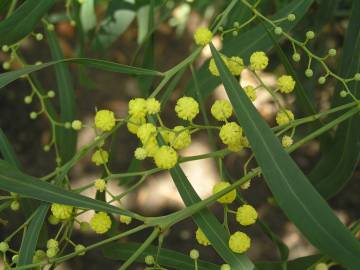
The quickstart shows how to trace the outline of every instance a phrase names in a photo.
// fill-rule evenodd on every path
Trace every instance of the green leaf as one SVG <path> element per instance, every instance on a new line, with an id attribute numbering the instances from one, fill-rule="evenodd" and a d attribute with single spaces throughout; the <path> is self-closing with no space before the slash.
<path id="1" fill-rule="evenodd" d="M 229 234 L 224 227 L 212 213 L 209 209 L 206 208 L 193 215 L 194 221 L 201 229 L 207 237 L 216 251 L 223 259 L 227 263 L 231 266 L 231 269 L 236 270 L 255 269 L 255 267 L 245 254 L 237 254 L 231 251 L 228 245 Z M 186 206 L 192 205 L 202 200 L 201 199 L 191 185 L 189 181 L 179 165 L 177 165 L 169 171 L 179 192 Z"/>
<path id="2" fill-rule="evenodd" d="M 87 32 L 95 28 L 96 24 L 96 20 L 95 5 L 94 0 L 86 0 L 82 5 L 81 3 L 80 12 L 80 19 L 83 31 L 86 32 Z"/>
<path id="3" fill-rule="evenodd" d="M 321 258 L 321 255 L 309 255 L 311 256 L 301 257 L 287 262 L 286 269 L 291 270 L 304 270 L 306 269 L 316 262 Z M 282 266 L 282 262 L 258 262 L 256 265 L 258 270 L 276 270 L 283 269 Z"/>
<path id="4" fill-rule="evenodd" d="M 43 203 L 37 208 L 31 221 L 25 231 L 23 235 L 23 239 L 21 245 L 19 253 L 19 261 L 17 266 L 22 266 L 31 263 L 33 258 L 34 252 L 36 248 L 40 232 L 44 222 L 49 206 L 47 203 Z"/>
<path id="5" fill-rule="evenodd" d="M 15 154 L 15 153 L 11 145 L 6 136 L 1 128 L 0 129 L 0 151 L 2 156 L 4 160 L 18 168 L 21 168 L 21 165 Z"/>
<path id="6" fill-rule="evenodd" d="M 40 65 L 33 65 L 22 68 L 17 70 L 4 73 L 0 74 L 0 88 L 2 88 L 8 84 L 14 81 L 22 76 L 60 63 L 74 63 L 87 66 L 93 68 L 113 72 L 133 75 L 156 76 L 163 76 L 163 73 L 157 71 L 140 68 L 125 65 L 107 61 L 87 58 L 70 58 L 61 60 L 48 62 Z"/>
<path id="7" fill-rule="evenodd" d="M 273 46 L 273 42 L 266 32 L 262 25 L 259 25 L 243 33 L 241 31 L 238 36 L 229 38 L 224 42 L 224 46 L 222 53 L 229 56 L 239 56 L 243 58 L 246 63 L 252 52 L 259 50 L 267 51 Z M 285 17 L 290 13 L 295 13 L 297 20 L 291 23 L 287 22 L 282 24 L 283 31 L 289 31 L 295 27 L 299 21 L 306 13 L 306 12 L 313 2 L 313 0 L 294 0 L 289 5 L 282 9 L 273 16 L 272 19 L 276 19 Z M 206 61 L 197 73 L 198 73 L 199 87 L 205 98 L 208 95 L 220 84 L 220 80 L 208 71 L 208 67 L 209 61 Z M 192 80 L 186 90 L 192 92 L 194 88 L 194 83 Z M 243 8 L 246 8 L 243 4 Z M 277 37 L 278 40 L 281 37 Z"/>
<path id="8" fill-rule="evenodd" d="M 185 255 L 179 252 L 178 252 L 163 248 L 161 248 L 159 253 L 158 262 L 161 266 L 174 268 L 180 270 L 190 269 L 194 269 L 194 262 L 189 255 Z M 105 257 L 114 260 L 124 260 L 128 259 L 131 255 L 137 251 L 141 244 L 135 243 L 115 243 L 105 247 L 102 251 Z M 157 247 L 153 246 L 149 246 L 137 259 L 136 262 L 144 262 L 146 256 L 151 255 L 155 256 L 157 253 Z M 220 267 L 215 264 L 201 260 L 198 261 L 199 270 L 218 270 Z"/>
<path id="9" fill-rule="evenodd" d="M 0 23 L 0 46 L 5 45 L 11 45 L 19 41 L 33 31 L 36 26 L 41 19 L 45 14 L 52 6 L 55 2 L 55 0 L 26 0 L 20 7 L 16 9 L 12 15 Z"/>
<path id="10" fill-rule="evenodd" d="M 134 216 L 131 212 L 116 207 L 103 202 L 99 201 L 77 194 L 71 192 L 31 176 L 22 173 L 17 170 L 6 162 L 4 161 L 0 161 L 0 189 L 10 192 L 14 192 L 26 197 L 32 198 L 46 202 L 64 204 L 86 209 L 93 209 L 97 211 L 103 211 L 111 213 L 128 215 L 130 216 Z"/>
<path id="11" fill-rule="evenodd" d="M 283 148 L 278 139 L 258 112 L 236 80 L 231 74 L 221 59 L 220 55 L 216 50 L 212 44 L 210 44 L 211 50 L 217 66 L 226 91 L 234 108 L 235 114 L 247 137 L 264 176 L 266 182 L 279 205 L 288 217 L 314 246 L 340 263 L 350 269 L 356 270 L 360 264 L 360 244 L 351 234 L 349 230 L 340 222 L 326 202 L 314 188 L 299 168 Z"/>
<path id="12" fill-rule="evenodd" d="M 68 67 L 66 63 L 60 63 L 54 66 L 55 70 L 60 107 L 60 118 L 61 122 L 70 122 L 76 119 L 76 110 L 75 93 L 71 76 Z M 74 154 L 76 150 L 77 133 L 73 130 L 70 130 L 62 128 L 56 128 L 56 138 L 60 156 L 63 163 L 67 162 Z M 54 31 L 47 31 L 48 40 L 53 60 L 58 61 L 64 59 L 58 40 Z"/>
<path id="13" fill-rule="evenodd" d="M 323 151 L 323 155 L 321 159 L 317 164 L 310 174 L 309 177 L 321 194 L 326 198 L 330 198 L 342 189 L 351 177 L 360 159 L 360 115 L 358 113 L 338 127 L 336 134 L 335 139 L 332 143 L 329 151 Z M 360 1 L 353 1 L 352 13 L 349 24 L 343 49 L 342 61 L 340 67 L 340 76 L 345 78 L 352 77 L 355 73 L 360 71 Z M 352 98 L 341 98 L 339 92 L 343 89 L 340 84 L 334 95 L 335 99 L 332 105 L 336 106 L 350 102 Z M 360 82 L 351 82 L 348 87 L 356 97 L 360 99 Z"/>

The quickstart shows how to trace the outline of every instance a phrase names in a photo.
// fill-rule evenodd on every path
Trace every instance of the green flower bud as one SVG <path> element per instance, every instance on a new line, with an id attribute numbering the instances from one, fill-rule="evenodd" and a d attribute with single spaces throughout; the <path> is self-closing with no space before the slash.
<path id="1" fill-rule="evenodd" d="M 9 70 L 11 66 L 10 62 L 6 61 L 7 62 L 4 62 L 2 66 L 4 70 Z"/>
<path id="2" fill-rule="evenodd" d="M 12 260 L 13 263 L 18 264 L 19 259 L 19 255 L 17 254 L 15 255 L 13 255 L 11 260 Z"/>
<path id="3" fill-rule="evenodd" d="M 276 35 L 281 35 L 283 32 L 282 28 L 280 27 L 275 27 L 274 32 Z"/>
<path id="4" fill-rule="evenodd" d="M 55 27 L 53 24 L 48 24 L 47 26 L 47 30 L 50 31 L 54 31 Z"/>
<path id="5" fill-rule="evenodd" d="M 9 247 L 8 243 L 4 241 L 0 242 L 0 252 L 4 253 L 8 251 Z"/>
<path id="6" fill-rule="evenodd" d="M 324 84 L 326 82 L 326 78 L 324 76 L 320 76 L 322 77 L 319 77 L 318 82 L 320 84 Z"/>
<path id="7" fill-rule="evenodd" d="M 16 211 L 18 211 L 20 208 L 20 204 L 18 200 L 15 200 L 11 202 L 10 206 L 11 210 Z"/>
<path id="8" fill-rule="evenodd" d="M 80 244 L 79 244 L 75 246 L 75 252 L 81 252 L 77 254 L 80 256 L 86 255 L 85 254 L 85 246 Z"/>
<path id="9" fill-rule="evenodd" d="M 70 122 L 65 122 L 65 124 L 64 125 L 66 129 L 70 129 L 72 126 Z"/>
<path id="10" fill-rule="evenodd" d="M 38 114 L 35 112 L 31 112 L 30 115 L 30 119 L 34 120 L 35 119 L 37 118 Z"/>
<path id="11" fill-rule="evenodd" d="M 190 252 L 190 258 L 196 260 L 199 258 L 199 251 L 195 249 L 192 249 Z"/>
<path id="12" fill-rule="evenodd" d="M 32 96 L 25 96 L 24 98 L 24 102 L 25 104 L 29 104 L 32 103 Z"/>
<path id="13" fill-rule="evenodd" d="M 3 45 L 2 47 L 2 51 L 6 53 L 7 52 L 8 52 L 10 48 L 9 47 L 8 45 Z"/>
<path id="14" fill-rule="evenodd" d="M 146 265 L 153 265 L 155 261 L 154 257 L 152 255 L 148 255 L 145 257 L 145 261 Z"/>
<path id="15" fill-rule="evenodd" d="M 60 220 L 56 217 L 54 215 L 50 215 L 48 218 L 48 222 L 52 225 L 56 225 L 59 224 Z"/>
<path id="16" fill-rule="evenodd" d="M 334 48 L 328 50 L 328 54 L 331 56 L 335 56 L 337 52 L 336 49 L 332 49 Z"/>
<path id="17" fill-rule="evenodd" d="M 315 33 L 313 31 L 310 31 L 306 32 L 306 38 L 309 39 L 313 39 L 315 37 Z"/>
<path id="18" fill-rule="evenodd" d="M 35 36 L 36 40 L 39 41 L 43 40 L 44 37 L 42 33 L 37 33 Z"/>
<path id="19" fill-rule="evenodd" d="M 313 75 L 313 70 L 311 69 L 306 69 L 305 72 L 305 76 L 308 77 L 312 77 Z"/>
<path id="20" fill-rule="evenodd" d="M 233 27 L 238 28 L 240 27 L 240 25 L 238 21 L 237 21 L 233 23 Z"/>
<path id="21" fill-rule="evenodd" d="M 238 36 L 238 31 L 234 31 L 236 30 L 232 31 L 232 35 L 235 37 L 236 36 Z"/>
<path id="22" fill-rule="evenodd" d="M 230 265 L 226 264 L 223 264 L 220 269 L 221 270 L 231 270 L 231 269 Z"/>
<path id="23" fill-rule="evenodd" d="M 292 56 L 293 61 L 298 62 L 300 61 L 301 57 L 299 53 L 294 53 Z"/>
<path id="24" fill-rule="evenodd" d="M 53 90 L 49 90 L 47 93 L 47 95 L 50 99 L 51 98 L 55 97 L 56 94 L 55 93 Z"/>
<path id="25" fill-rule="evenodd" d="M 58 248 L 49 248 L 48 250 L 47 248 L 46 254 L 48 258 L 52 258 L 56 256 L 59 250 Z"/>
<path id="26" fill-rule="evenodd" d="M 354 78 L 356 81 L 360 81 L 360 73 L 356 73 L 354 76 Z"/>
<path id="27" fill-rule="evenodd" d="M 293 22 L 291 21 L 295 21 L 296 17 L 295 14 L 289 14 L 287 17 L 288 21 Z"/>
<path id="28" fill-rule="evenodd" d="M 348 94 L 347 91 L 343 90 L 341 91 L 340 92 L 340 97 L 345 98 L 347 95 Z"/>

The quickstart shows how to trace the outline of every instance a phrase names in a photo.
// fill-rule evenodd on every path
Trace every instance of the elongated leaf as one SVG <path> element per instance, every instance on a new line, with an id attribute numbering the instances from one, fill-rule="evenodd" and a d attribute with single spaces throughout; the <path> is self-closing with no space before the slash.
<path id="1" fill-rule="evenodd" d="M 0 89 L 22 76 L 45 68 L 51 66 L 61 63 L 74 63 L 87 66 L 93 68 L 113 72 L 135 75 L 158 76 L 163 76 L 163 73 L 156 71 L 140 68 L 125 65 L 107 61 L 87 58 L 69 58 L 71 59 L 66 59 L 48 62 L 40 65 L 34 65 L 25 67 L 21 69 L 0 74 Z"/>
<path id="2" fill-rule="evenodd" d="M 11 164 L 12 164 L 18 168 L 21 168 L 21 165 L 18 159 L 17 159 L 13 149 L 10 144 L 10 143 L 7 138 L 2 129 L 0 127 L 0 151 L 3 158 L 3 159 Z"/>
<path id="3" fill-rule="evenodd" d="M 19 253 L 19 261 L 17 266 L 22 266 L 31 263 L 33 258 L 34 252 L 36 248 L 39 235 L 47 212 L 50 206 L 46 203 L 42 203 L 37 209 L 28 227 L 26 228 Z"/>
<path id="4" fill-rule="evenodd" d="M 340 125 L 337 131 L 335 139 L 332 143 L 330 150 L 323 153 L 323 156 L 309 176 L 310 179 L 325 198 L 329 198 L 341 190 L 351 177 L 360 159 L 360 115 L 356 114 L 346 122 Z M 345 78 L 353 76 L 355 73 L 360 71 L 360 1 L 353 1 L 352 13 L 347 32 L 343 50 L 344 52 L 340 68 L 340 75 Z M 339 93 L 342 89 L 341 84 L 337 89 L 334 102 L 335 106 L 350 102 L 352 98 L 340 98 Z M 358 98 L 360 97 L 360 82 L 350 82 L 349 86 L 353 94 Z"/>
<path id="5" fill-rule="evenodd" d="M 287 262 L 287 268 L 285 269 L 292 270 L 305 270 L 321 258 L 321 255 L 309 255 L 311 256 L 301 257 Z M 282 262 L 260 262 L 256 264 L 258 270 L 278 270 L 283 269 L 282 266 Z"/>
<path id="6" fill-rule="evenodd" d="M 229 56 L 239 56 L 243 58 L 246 63 L 248 58 L 252 52 L 259 50 L 267 51 L 272 47 L 273 43 L 271 39 L 267 34 L 262 25 L 259 25 L 243 33 L 241 31 L 238 36 L 229 38 L 224 42 L 224 46 L 222 53 Z M 299 21 L 306 13 L 306 12 L 313 2 L 313 0 L 293 0 L 290 4 L 281 10 L 273 16 L 273 19 L 283 18 L 284 17 L 291 13 L 295 14 L 297 19 L 291 23 L 286 23 L 282 24 L 283 31 L 289 31 L 295 27 Z M 208 70 L 208 62 L 207 60 L 198 71 L 199 87 L 205 98 L 208 95 L 220 84 L 220 80 L 216 77 L 212 76 Z M 194 88 L 193 81 L 187 86 L 187 91 L 191 92 Z M 243 6 L 244 9 L 248 7 Z"/>
<path id="7" fill-rule="evenodd" d="M 33 31 L 33 30 L 37 24 L 44 15 L 52 6 L 55 2 L 55 0 L 26 0 L 20 7 L 16 9 L 12 15 L 0 23 L 0 46 L 5 45 L 9 45 L 13 44 L 17 42 Z"/>
<path id="8" fill-rule="evenodd" d="M 162 248 L 159 255 L 158 259 L 158 263 L 162 266 L 169 267 L 180 270 L 194 269 L 194 261 L 187 255 L 174 251 L 168 249 Z M 104 257 L 114 260 L 126 260 L 142 245 L 137 243 L 116 243 L 106 246 L 103 250 Z M 147 255 L 151 255 L 155 256 L 157 252 L 157 247 L 153 246 L 149 246 L 137 259 L 138 262 L 144 262 L 144 260 Z M 199 270 L 217 270 L 220 268 L 215 264 L 201 260 L 198 261 Z"/>
<path id="9" fill-rule="evenodd" d="M 82 27 L 84 32 L 87 32 L 96 27 L 96 22 L 95 4 L 94 0 L 87 0 L 81 5 L 80 10 L 80 19 Z"/>
<path id="10" fill-rule="evenodd" d="M 60 107 L 60 120 L 63 122 L 70 122 L 76 119 L 76 106 L 74 89 L 72 79 L 68 67 L 66 63 L 60 63 L 54 66 L 55 69 Z M 60 156 L 63 162 L 67 162 L 74 154 L 76 150 L 77 133 L 73 130 L 69 129 L 59 128 L 56 131 L 56 135 L 57 143 L 59 147 Z M 59 45 L 58 40 L 54 31 L 47 31 L 48 40 L 53 60 L 58 61 L 64 60 L 63 54 L 61 50 Z"/>
<path id="11" fill-rule="evenodd" d="M 212 213 L 211 211 L 205 208 L 193 216 L 194 221 L 201 229 L 207 237 L 218 254 L 223 258 L 225 262 L 229 264 L 233 270 L 255 269 L 255 267 L 245 254 L 237 254 L 231 251 L 228 245 L 229 234 L 224 227 Z M 171 175 L 178 190 L 186 206 L 189 206 L 201 200 L 191 185 L 189 181 L 179 165 L 170 170 Z"/>
<path id="12" fill-rule="evenodd" d="M 6 162 L 0 160 L 0 189 L 3 190 L 17 193 L 23 196 L 47 202 L 64 204 L 87 209 L 93 209 L 97 211 L 103 211 L 111 213 L 122 214 L 133 216 L 129 211 L 118 208 L 103 202 L 99 201 L 77 194 L 71 192 L 31 176 L 22 173 L 17 170 Z"/>
<path id="13" fill-rule="evenodd" d="M 345 266 L 349 269 L 356 269 L 360 264 L 360 244 L 351 234 L 349 230 L 344 226 L 334 214 L 326 202 L 310 183 L 302 172 L 295 163 L 285 151 L 277 138 L 262 118 L 248 98 L 243 90 L 224 64 L 219 54 L 211 43 L 210 47 L 226 91 L 234 108 L 235 114 L 246 134 L 257 161 L 261 169 L 267 184 L 274 195 L 279 205 L 289 218 L 307 238 L 310 242 L 320 250 Z"/>

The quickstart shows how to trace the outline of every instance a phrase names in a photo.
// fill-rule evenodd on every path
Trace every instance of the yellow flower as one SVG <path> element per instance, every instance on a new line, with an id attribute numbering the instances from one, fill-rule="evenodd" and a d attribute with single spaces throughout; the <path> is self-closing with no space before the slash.
<path id="1" fill-rule="evenodd" d="M 95 213 L 93 217 L 91 218 L 90 223 L 91 228 L 98 234 L 103 234 L 107 232 L 111 227 L 112 222 L 108 214 L 104 212 L 98 212 L 100 213 Z"/>
<path id="2" fill-rule="evenodd" d="M 148 114 L 155 114 L 160 112 L 160 102 L 154 98 L 148 98 L 146 101 L 146 109 Z"/>
<path id="3" fill-rule="evenodd" d="M 292 145 L 293 143 L 293 139 L 289 136 L 286 135 L 282 137 L 282 143 L 283 147 L 287 148 L 288 147 Z"/>
<path id="4" fill-rule="evenodd" d="M 241 225 L 246 226 L 250 225 L 255 223 L 258 217 L 257 211 L 250 205 L 246 204 L 237 209 L 236 215 L 236 219 Z"/>
<path id="5" fill-rule="evenodd" d="M 137 136 L 143 144 L 145 144 L 149 141 L 151 137 L 156 137 L 157 131 L 156 127 L 151 123 L 146 123 L 144 124 L 143 124 L 139 127 L 137 132 Z"/>
<path id="6" fill-rule="evenodd" d="M 259 52 L 254 52 L 250 57 L 250 65 L 253 70 L 262 70 L 266 68 L 268 64 L 269 60 L 265 53 L 261 51 L 257 51 Z"/>
<path id="7" fill-rule="evenodd" d="M 315 270 L 328 270 L 329 269 L 327 264 L 323 263 L 318 263 L 317 265 L 316 263 Z"/>
<path id="8" fill-rule="evenodd" d="M 199 227 L 196 231 L 195 236 L 196 234 L 196 239 L 199 244 L 206 246 L 211 245 L 210 241 L 208 239 L 201 229 Z"/>
<path id="9" fill-rule="evenodd" d="M 133 116 L 139 118 L 145 117 L 147 113 L 147 103 L 145 99 L 141 98 L 130 99 L 128 106 L 128 112 L 130 116 Z"/>
<path id="10" fill-rule="evenodd" d="M 128 121 L 127 123 L 127 127 L 130 133 L 135 134 L 137 134 L 138 129 L 142 124 L 146 123 L 146 120 L 144 116 L 140 117 L 130 116 Z"/>
<path id="11" fill-rule="evenodd" d="M 220 203 L 225 204 L 229 204 L 233 202 L 235 200 L 236 196 L 236 190 L 234 189 L 224 195 L 218 199 L 216 200 Z M 213 190 L 213 194 L 215 194 L 226 188 L 230 186 L 230 183 L 222 181 L 214 185 Z"/>
<path id="12" fill-rule="evenodd" d="M 241 142 L 242 133 L 242 129 L 237 123 L 233 122 L 228 122 L 230 123 L 227 123 L 221 127 L 219 135 L 221 139 L 224 144 L 232 144 L 230 145 L 240 144 Z"/>
<path id="13" fill-rule="evenodd" d="M 229 246 L 232 251 L 236 253 L 243 253 L 248 250 L 251 244 L 251 240 L 245 233 L 241 232 L 238 231 L 231 235 L 229 241 Z"/>
<path id="14" fill-rule="evenodd" d="M 293 120 L 294 120 L 294 114 L 289 110 L 282 110 L 278 112 L 276 116 L 276 123 L 279 125 L 284 125 L 288 123 Z"/>
<path id="15" fill-rule="evenodd" d="M 167 129 L 160 127 L 159 126 L 159 130 L 158 128 L 160 134 L 162 138 L 165 142 L 166 144 L 170 143 L 170 137 L 171 131 L 170 131 Z"/>
<path id="16" fill-rule="evenodd" d="M 96 113 L 95 118 L 95 127 L 103 131 L 111 131 L 115 125 L 115 116 L 113 112 L 108 110 L 100 110 Z"/>
<path id="17" fill-rule="evenodd" d="M 187 129 L 183 126 L 177 126 L 172 130 L 174 131 L 169 134 L 169 139 L 171 146 L 175 149 L 183 149 L 190 145 L 191 143 L 191 135 L 189 129 Z"/>
<path id="18" fill-rule="evenodd" d="M 51 206 L 51 211 L 53 216 L 61 220 L 65 220 L 70 218 L 72 215 L 74 207 L 72 206 L 60 204 L 54 203 Z"/>
<path id="19" fill-rule="evenodd" d="M 147 153 L 147 156 L 152 157 L 153 157 L 156 152 L 159 148 L 159 146 L 155 137 L 150 137 L 150 138 L 143 146 L 145 149 Z"/>
<path id="20" fill-rule="evenodd" d="M 256 95 L 256 91 L 254 87 L 249 85 L 249 86 L 244 87 L 244 90 L 246 94 L 252 102 L 255 101 L 257 96 Z"/>
<path id="21" fill-rule="evenodd" d="M 168 146 L 162 146 L 155 152 L 154 156 L 154 160 L 157 167 L 163 169 L 169 169 L 173 168 L 176 164 L 178 159 L 178 155 L 176 151 L 172 148 Z"/>
<path id="22" fill-rule="evenodd" d="M 219 75 L 220 77 L 220 74 L 215 62 L 216 61 L 212 58 L 209 63 L 209 67 L 208 68 L 211 74 L 218 77 Z M 226 66 L 229 67 L 228 60 L 228 59 L 225 55 L 221 55 L 221 57 Z"/>
<path id="23" fill-rule="evenodd" d="M 242 58 L 236 56 L 232 56 L 234 57 L 228 58 L 228 61 L 227 66 L 230 71 L 232 75 L 239 76 L 244 69 L 244 63 Z"/>
<path id="24" fill-rule="evenodd" d="M 203 27 L 199 28 L 198 28 L 194 34 L 194 39 L 196 44 L 202 46 L 204 46 L 208 44 L 211 40 L 213 36 L 211 31 L 207 28 Z"/>
<path id="25" fill-rule="evenodd" d="M 295 87 L 295 82 L 292 76 L 291 76 L 284 75 L 279 78 L 278 77 L 277 83 L 278 87 L 280 91 L 280 92 L 285 93 L 289 93 L 293 91 Z"/>
<path id="26" fill-rule="evenodd" d="M 95 166 L 101 166 L 99 165 L 106 164 L 108 161 L 109 155 L 107 151 L 103 150 L 97 150 L 92 156 L 91 160 L 97 165 Z"/>
<path id="27" fill-rule="evenodd" d="M 101 192 L 103 192 L 106 188 L 106 181 L 103 179 L 96 179 L 94 183 L 94 187 L 97 188 L 95 189 Z"/>
<path id="28" fill-rule="evenodd" d="M 135 158 L 139 160 L 144 160 L 147 156 L 147 151 L 146 149 L 142 147 L 138 147 L 138 149 L 137 147 L 134 153 Z"/>
<path id="29" fill-rule="evenodd" d="M 239 143 L 229 144 L 228 145 L 228 149 L 233 152 L 240 152 L 244 148 L 242 144 L 241 146 L 241 141 L 237 142 Z"/>
<path id="30" fill-rule="evenodd" d="M 197 101 L 191 97 L 190 97 L 185 96 L 179 99 L 178 98 L 175 108 L 177 115 L 180 119 L 192 121 L 196 116 L 199 112 L 199 105 Z"/>
<path id="31" fill-rule="evenodd" d="M 120 222 L 125 224 L 128 225 L 131 223 L 132 219 L 132 217 L 125 215 L 121 215 L 120 214 L 119 219 Z"/>
<path id="32" fill-rule="evenodd" d="M 82 122 L 79 120 L 74 120 L 71 125 L 74 130 L 80 130 L 82 127 Z"/>
<path id="33" fill-rule="evenodd" d="M 216 119 L 219 121 L 224 121 L 230 117 L 232 117 L 231 116 L 233 112 L 232 106 L 230 102 L 226 100 L 216 100 L 212 106 L 211 109 L 211 113 L 215 119 Z"/>

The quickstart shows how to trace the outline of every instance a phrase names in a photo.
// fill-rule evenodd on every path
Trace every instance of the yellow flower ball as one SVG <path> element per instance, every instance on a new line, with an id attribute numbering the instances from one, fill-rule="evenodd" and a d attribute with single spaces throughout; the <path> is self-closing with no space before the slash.
<path id="1" fill-rule="evenodd" d="M 113 112 L 108 110 L 100 110 L 96 113 L 95 118 L 95 127 L 103 131 L 111 131 L 115 125 L 116 120 Z"/>
<path id="2" fill-rule="evenodd" d="M 229 144 L 228 145 L 228 149 L 233 152 L 240 152 L 244 148 L 242 144 L 241 146 L 241 141 L 237 142 L 239 143 Z"/>
<path id="3" fill-rule="evenodd" d="M 229 122 L 222 126 L 219 133 L 220 138 L 224 144 L 232 145 L 239 144 L 241 141 L 242 133 L 242 129 L 237 123 L 233 122 Z"/>
<path id="4" fill-rule="evenodd" d="M 119 219 L 120 222 L 125 224 L 128 225 L 131 223 L 132 219 L 132 217 L 125 215 L 121 215 L 120 214 Z"/>
<path id="5" fill-rule="evenodd" d="M 185 96 L 179 99 L 178 98 L 175 108 L 177 115 L 180 119 L 192 121 L 196 116 L 199 112 L 199 105 L 197 101 L 191 97 L 190 97 Z"/>
<path id="6" fill-rule="evenodd" d="M 282 143 L 283 147 L 287 148 L 288 147 L 292 145 L 293 143 L 293 139 L 289 136 L 286 135 L 282 137 Z"/>
<path id="7" fill-rule="evenodd" d="M 232 117 L 231 116 L 233 112 L 232 106 L 230 102 L 226 100 L 216 100 L 212 106 L 211 109 L 211 113 L 216 120 L 220 121 L 224 121 L 230 117 Z"/>
<path id="8" fill-rule="evenodd" d="M 90 223 L 91 228 L 98 234 L 103 234 L 107 232 L 111 227 L 112 222 L 108 214 L 104 212 L 97 212 L 99 213 L 95 213 L 93 217 L 91 218 Z"/>
<path id="9" fill-rule="evenodd" d="M 316 263 L 315 270 L 328 270 L 329 269 L 327 264 L 323 263 L 318 263 L 317 265 Z"/>
<path id="10" fill-rule="evenodd" d="M 146 101 L 146 107 L 147 113 L 151 115 L 154 114 L 159 113 L 160 111 L 160 102 L 154 98 L 148 98 Z"/>
<path id="11" fill-rule="evenodd" d="M 92 156 L 91 161 L 97 165 L 95 166 L 101 166 L 99 165 L 106 164 L 108 161 L 109 155 L 107 151 L 103 150 L 97 150 Z"/>
<path id="12" fill-rule="evenodd" d="M 284 125 L 288 123 L 293 120 L 294 120 L 294 114 L 289 110 L 282 110 L 278 112 L 276 116 L 276 123 L 279 125 Z"/>
<path id="13" fill-rule="evenodd" d="M 54 203 L 51 206 L 51 211 L 53 216 L 58 219 L 63 220 L 69 219 L 72 215 L 74 207 L 72 206 L 60 204 Z"/>
<path id="14" fill-rule="evenodd" d="M 258 217 L 257 211 L 251 205 L 245 204 L 237 209 L 236 215 L 236 219 L 239 223 L 240 224 L 244 226 L 247 226 L 255 223 Z"/>
<path id="15" fill-rule="evenodd" d="M 130 99 L 128 106 L 128 112 L 130 116 L 133 116 L 137 118 L 145 117 L 147 113 L 147 103 L 145 99 L 141 98 Z"/>
<path id="16" fill-rule="evenodd" d="M 156 137 L 157 133 L 157 130 L 155 126 L 151 123 L 147 123 L 143 124 L 139 127 L 137 132 L 137 136 L 143 144 L 144 144 L 151 139 L 149 138 Z"/>
<path id="17" fill-rule="evenodd" d="M 94 187 L 95 187 L 97 191 L 103 192 L 106 188 L 106 181 L 103 179 L 96 179 L 94 183 Z"/>
<path id="18" fill-rule="evenodd" d="M 249 86 L 244 87 L 244 90 L 246 94 L 252 102 L 256 100 L 257 94 L 256 96 L 256 91 L 254 87 L 249 85 Z"/>
<path id="19" fill-rule="evenodd" d="M 220 77 L 220 74 L 215 62 L 216 61 L 212 58 L 209 63 L 209 67 L 208 68 L 211 74 L 218 77 L 219 75 Z M 221 57 L 226 66 L 229 67 L 228 59 L 225 55 L 221 55 Z"/>
<path id="20" fill-rule="evenodd" d="M 146 120 L 144 116 L 140 117 L 130 116 L 127 123 L 127 127 L 130 133 L 135 134 L 137 134 L 138 129 L 142 124 L 146 123 Z"/>
<path id="21" fill-rule="evenodd" d="M 194 36 L 195 43 L 200 46 L 204 46 L 208 44 L 211 40 L 213 36 L 212 32 L 207 28 L 203 27 L 202 27 L 200 28 L 199 28 L 195 31 Z"/>
<path id="22" fill-rule="evenodd" d="M 152 157 L 154 156 L 156 152 L 159 148 L 158 142 L 157 141 L 155 137 L 150 137 L 150 138 L 143 146 L 147 153 L 147 156 Z"/>
<path id="23" fill-rule="evenodd" d="M 174 149 L 183 149 L 187 147 L 191 144 L 191 135 L 189 129 L 187 129 L 183 126 L 177 126 L 172 130 L 174 131 L 169 134 L 169 141 L 171 145 Z"/>
<path id="24" fill-rule="evenodd" d="M 253 70 L 262 70 L 266 68 L 268 64 L 269 60 L 265 53 L 261 51 L 257 51 L 259 52 L 254 52 L 250 57 L 250 65 Z"/>
<path id="25" fill-rule="evenodd" d="M 211 245 L 210 241 L 208 239 L 201 229 L 199 227 L 196 231 L 195 235 L 196 237 L 197 242 L 202 245 L 205 246 Z"/>
<path id="26" fill-rule="evenodd" d="M 72 128 L 75 130 L 80 130 L 82 127 L 82 122 L 79 120 L 74 120 L 71 124 Z"/>
<path id="27" fill-rule="evenodd" d="M 295 87 L 295 82 L 292 76 L 284 75 L 282 75 L 277 81 L 278 89 L 279 87 L 280 92 L 285 93 L 289 93 L 293 91 Z"/>
<path id="28" fill-rule="evenodd" d="M 139 160 L 143 160 L 146 159 L 147 155 L 147 151 L 146 149 L 142 147 L 138 147 L 138 149 L 137 147 L 134 153 L 135 158 Z"/>
<path id="29" fill-rule="evenodd" d="M 236 196 L 236 191 L 234 188 L 233 190 L 227 193 L 218 199 L 217 198 L 217 202 L 224 204 L 229 204 L 233 202 L 235 200 Z M 230 183 L 222 181 L 214 185 L 212 193 L 215 194 L 226 188 L 230 186 Z"/>
<path id="30" fill-rule="evenodd" d="M 238 231 L 231 235 L 229 241 L 229 246 L 232 251 L 236 253 L 243 253 L 249 249 L 251 244 L 251 239 L 245 233 L 241 232 Z"/>
<path id="31" fill-rule="evenodd" d="M 178 155 L 176 151 L 172 148 L 168 146 L 162 146 L 155 151 L 154 157 L 154 161 L 157 167 L 163 169 L 169 169 L 173 168 L 176 164 L 178 160 Z"/>
<path id="32" fill-rule="evenodd" d="M 235 56 L 228 58 L 227 65 L 227 66 L 230 71 L 232 75 L 239 76 L 244 69 L 244 62 L 242 58 Z"/>

